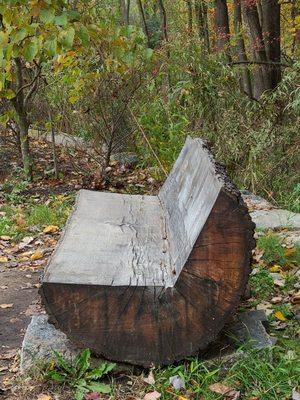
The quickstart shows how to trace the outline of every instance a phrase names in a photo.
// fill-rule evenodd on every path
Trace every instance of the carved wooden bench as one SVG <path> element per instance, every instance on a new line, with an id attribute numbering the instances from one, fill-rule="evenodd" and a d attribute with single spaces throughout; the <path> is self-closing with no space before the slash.
<path id="1" fill-rule="evenodd" d="M 205 348 L 214 340 L 237 305 L 247 282 L 252 249 L 254 245 L 253 234 L 254 226 L 239 193 L 227 177 L 221 167 L 215 163 L 201 140 L 188 138 L 169 176 L 157 196 L 128 195 L 80 190 L 75 209 L 67 224 L 64 234 L 46 269 L 41 290 L 45 306 L 51 320 L 74 341 L 109 359 L 148 366 L 169 363 L 183 358 Z"/>

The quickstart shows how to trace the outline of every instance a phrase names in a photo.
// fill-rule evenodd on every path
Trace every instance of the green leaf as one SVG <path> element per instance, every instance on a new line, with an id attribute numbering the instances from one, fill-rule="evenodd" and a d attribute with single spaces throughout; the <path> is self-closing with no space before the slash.
<path id="1" fill-rule="evenodd" d="M 51 379 L 57 382 L 65 382 L 67 379 L 64 375 L 59 373 L 60 372 L 55 371 L 51 371 L 47 374 L 47 378 L 50 379 Z"/>
<path id="2" fill-rule="evenodd" d="M 28 32 L 26 28 L 22 28 L 20 29 L 12 35 L 12 40 L 14 43 L 18 43 L 20 42 L 27 36 Z"/>
<path id="3" fill-rule="evenodd" d="M 31 62 L 36 56 L 39 50 L 38 42 L 37 38 L 33 38 L 33 39 L 27 42 L 26 43 L 23 50 L 23 55 L 26 61 Z"/>
<path id="4" fill-rule="evenodd" d="M 57 40 L 56 38 L 52 38 L 54 39 L 47 40 L 44 45 L 45 47 L 46 52 L 51 56 L 53 57 L 54 56 L 57 54 Z"/>
<path id="5" fill-rule="evenodd" d="M 53 351 L 57 360 L 58 366 L 65 371 L 70 374 L 72 374 L 74 373 L 74 369 L 70 363 L 58 352 L 57 351 Z"/>
<path id="6" fill-rule="evenodd" d="M 4 114 L 0 115 L 0 124 L 4 124 L 5 125 L 9 120 L 9 116 L 7 114 Z M 1 97 L 1 93 L 0 95 Z"/>
<path id="7" fill-rule="evenodd" d="M 102 363 L 99 367 L 92 370 L 87 376 L 90 379 L 98 379 L 105 375 L 111 371 L 115 368 L 116 364 L 112 363 Z"/>
<path id="8" fill-rule="evenodd" d="M 0 45 L 4 45 L 8 43 L 8 39 L 9 37 L 7 32 L 0 31 Z"/>
<path id="9" fill-rule="evenodd" d="M 60 41 L 63 46 L 68 49 L 72 47 L 74 41 L 75 31 L 73 27 L 71 27 L 66 30 L 60 33 Z"/>
<path id="10" fill-rule="evenodd" d="M 75 394 L 75 400 L 81 400 L 83 399 L 85 394 L 88 393 L 89 390 L 87 388 L 80 386 L 78 387 L 77 388 Z"/>
<path id="11" fill-rule="evenodd" d="M 79 31 L 78 32 L 78 36 L 81 41 L 83 46 L 87 46 L 89 42 L 90 39 L 88 30 L 85 26 L 81 26 Z"/>
<path id="12" fill-rule="evenodd" d="M 40 13 L 39 17 L 41 21 L 47 24 L 53 23 L 53 22 L 55 18 L 55 10 L 53 8 L 49 8 L 47 9 L 42 9 Z"/>
<path id="13" fill-rule="evenodd" d="M 90 362 L 89 362 L 91 354 L 89 349 L 86 349 L 77 355 L 77 356 L 75 360 L 75 366 L 76 370 L 80 377 L 87 371 L 90 365 Z"/>
<path id="14" fill-rule="evenodd" d="M 10 100 L 11 99 L 15 97 L 15 92 L 11 89 L 7 89 L 5 90 L 1 93 L 1 97 L 3 97 Z"/>
<path id="15" fill-rule="evenodd" d="M 59 26 L 65 27 L 68 23 L 68 16 L 66 12 L 64 12 L 60 15 L 55 17 L 55 24 Z"/>
<path id="16" fill-rule="evenodd" d="M 153 53 L 153 49 L 149 48 L 148 47 L 145 51 L 145 55 L 147 59 L 150 59 L 152 57 Z"/>
<path id="17" fill-rule="evenodd" d="M 107 394 L 111 392 L 111 388 L 109 385 L 98 382 L 93 382 L 93 381 L 87 385 L 87 389 L 88 387 L 89 391 L 94 392 L 103 393 Z"/>

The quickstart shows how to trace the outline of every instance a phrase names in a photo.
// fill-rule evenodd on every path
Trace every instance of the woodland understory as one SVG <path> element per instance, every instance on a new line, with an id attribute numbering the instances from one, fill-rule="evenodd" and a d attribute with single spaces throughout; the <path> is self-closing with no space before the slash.
<path id="1" fill-rule="evenodd" d="M 55 358 L 30 379 L 19 374 L 19 350 L 24 331 L 32 315 L 43 311 L 38 297 L 39 277 L 56 243 L 74 203 L 76 191 L 82 188 L 134 194 L 156 194 L 178 155 L 187 136 L 203 138 L 217 160 L 224 164 L 229 175 L 238 187 L 259 195 L 278 207 L 300 212 L 299 148 L 300 102 L 300 5 L 298 0 L 179 0 L 93 0 L 89 2 L 74 0 L 0 0 L 0 244 L 1 328 L 4 344 L 0 349 L 0 399 L 74 400 L 74 376 L 59 384 L 49 377 L 49 372 L 63 370 Z M 109 394 L 87 393 L 84 399 L 196 399 L 299 400 L 299 246 L 289 239 L 290 231 L 278 232 L 257 232 L 257 244 L 253 261 L 254 272 L 250 278 L 251 295 L 240 304 L 243 310 L 260 308 L 267 311 L 271 335 L 279 339 L 273 348 L 262 350 L 242 349 L 248 354 L 224 372 L 221 364 L 208 368 L 200 356 L 162 369 L 113 371 L 103 378 L 110 387 Z M 169 378 L 178 375 L 186 385 L 176 388 L 170 384 Z M 65 146 L 60 143 L 62 137 L 68 137 L 71 144 Z"/>

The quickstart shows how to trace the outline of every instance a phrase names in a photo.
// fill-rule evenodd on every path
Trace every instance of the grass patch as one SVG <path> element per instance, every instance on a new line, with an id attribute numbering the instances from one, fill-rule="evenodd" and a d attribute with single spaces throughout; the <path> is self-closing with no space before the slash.
<path id="1" fill-rule="evenodd" d="M 10 197 L 6 204 L 0 207 L 0 211 L 5 214 L 0 219 L 0 235 L 6 235 L 10 236 L 14 239 L 20 239 L 25 236 L 39 233 L 46 225 L 56 225 L 60 227 L 63 227 L 70 213 L 74 200 L 74 195 L 66 195 L 52 196 L 44 203 L 38 198 L 31 198 L 26 201 L 20 194 L 16 199 L 15 194 L 13 199 Z"/>
<path id="2" fill-rule="evenodd" d="M 253 275 L 250 276 L 250 281 L 249 279 L 250 284 L 251 292 L 253 295 L 261 300 L 266 300 L 273 293 L 274 289 L 274 283 L 273 278 L 272 278 L 267 270 L 261 269 L 257 274 Z"/>
<path id="3" fill-rule="evenodd" d="M 266 235 L 261 237 L 257 240 L 257 248 L 263 251 L 263 260 L 268 264 L 284 264 L 286 260 L 285 251 L 284 247 L 282 245 L 280 238 L 276 235 L 272 233 L 270 233 Z"/>
<path id="4" fill-rule="evenodd" d="M 224 370 L 219 366 L 213 369 L 207 369 L 204 362 L 196 358 L 194 358 L 185 363 L 175 367 L 171 366 L 158 370 L 155 375 L 156 381 L 152 388 L 162 393 L 161 399 L 166 400 L 177 398 L 192 398 L 210 400 L 216 400 L 225 398 L 211 391 L 209 386 L 217 382 L 221 382 L 234 389 L 241 392 L 241 398 L 247 400 L 257 398 L 261 400 L 277 400 L 290 399 L 293 388 L 300 384 L 300 366 L 295 363 L 298 355 L 297 351 L 287 352 L 285 348 L 277 347 L 262 350 L 249 350 L 224 374 Z M 170 387 L 169 377 L 177 375 L 184 380 L 186 388 L 180 392 Z"/>

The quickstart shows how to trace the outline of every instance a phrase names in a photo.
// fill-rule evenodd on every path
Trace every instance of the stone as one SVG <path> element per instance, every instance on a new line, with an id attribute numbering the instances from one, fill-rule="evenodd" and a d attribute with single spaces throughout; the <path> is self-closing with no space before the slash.
<path id="1" fill-rule="evenodd" d="M 258 348 L 256 349 L 265 348 L 271 346 L 275 344 L 276 339 L 269 336 L 266 330 L 265 326 L 268 322 L 267 317 L 265 311 L 261 310 L 255 310 L 238 314 L 238 321 L 229 328 L 228 332 L 229 336 L 235 338 L 233 339 L 237 341 L 238 345 L 249 344 L 253 348 Z"/>
<path id="2" fill-rule="evenodd" d="M 55 359 L 53 351 L 55 350 L 64 356 L 68 360 L 74 359 L 76 356 L 82 349 L 74 345 L 63 332 L 55 328 L 55 326 L 48 321 L 48 315 L 43 314 L 33 316 L 27 328 L 22 345 L 20 359 L 20 370 L 21 374 L 28 375 L 32 374 Z M 118 372 L 122 372 L 131 373 L 133 368 L 129 365 L 119 363 L 115 369 Z M 98 366 L 102 362 L 107 361 L 97 357 L 91 357 L 91 365 L 93 368 Z"/>
<path id="3" fill-rule="evenodd" d="M 20 369 L 21 373 L 26 374 L 32 372 L 36 368 L 54 359 L 53 350 L 57 351 L 64 355 L 68 359 L 73 358 L 78 353 L 78 349 L 75 348 L 64 333 L 56 329 L 53 325 L 48 322 L 48 315 L 34 315 L 32 318 L 30 323 L 27 328 L 22 345 L 20 361 Z"/>
<path id="4" fill-rule="evenodd" d="M 241 192 L 243 199 L 246 203 L 250 211 L 259 210 L 268 210 L 276 208 L 269 202 L 263 198 L 252 193 L 246 190 L 242 190 L 239 192 Z"/>
<path id="5" fill-rule="evenodd" d="M 273 209 L 271 210 L 259 210 L 255 211 L 250 214 L 253 221 L 256 225 L 256 229 L 267 230 L 269 229 L 274 230 L 278 230 L 286 228 L 290 230 L 295 230 L 300 229 L 300 214 L 291 212 L 286 210 L 278 209 Z"/>

